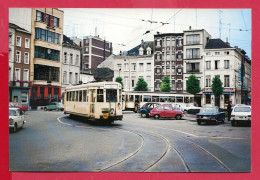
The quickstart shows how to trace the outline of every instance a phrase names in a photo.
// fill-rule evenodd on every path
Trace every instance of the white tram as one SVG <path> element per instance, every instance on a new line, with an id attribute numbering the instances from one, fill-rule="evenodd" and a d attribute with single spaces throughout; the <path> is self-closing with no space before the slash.
<path id="1" fill-rule="evenodd" d="M 174 106 L 180 107 L 184 109 L 185 110 L 189 109 L 189 107 L 194 107 L 194 95 L 190 94 L 176 94 L 165 92 L 157 92 L 159 93 L 153 92 L 146 92 L 142 91 L 144 92 L 124 92 L 123 95 L 123 100 L 124 110 L 132 110 L 136 112 L 138 107 L 142 107 L 144 103 L 151 102 L 157 102 L 161 104 L 171 104 Z"/>
<path id="2" fill-rule="evenodd" d="M 89 118 L 91 120 L 95 120 L 102 121 L 110 123 L 116 120 L 122 120 L 123 117 L 122 112 L 122 96 L 121 84 L 114 82 L 98 82 L 96 83 L 92 83 L 74 86 L 68 87 L 65 89 L 64 104 L 64 113 L 77 116 L 81 116 Z"/>

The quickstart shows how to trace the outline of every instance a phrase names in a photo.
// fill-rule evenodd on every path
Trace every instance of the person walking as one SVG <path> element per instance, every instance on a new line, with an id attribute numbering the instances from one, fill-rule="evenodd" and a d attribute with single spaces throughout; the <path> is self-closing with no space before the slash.
<path id="1" fill-rule="evenodd" d="M 231 115 L 231 107 L 230 100 L 227 107 L 228 119 L 228 121 L 230 121 Z"/>

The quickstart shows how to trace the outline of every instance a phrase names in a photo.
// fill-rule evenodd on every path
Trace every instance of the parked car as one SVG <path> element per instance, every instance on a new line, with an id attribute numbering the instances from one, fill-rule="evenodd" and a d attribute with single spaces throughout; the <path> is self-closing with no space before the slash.
<path id="1" fill-rule="evenodd" d="M 251 125 L 251 106 L 241 105 L 236 105 L 238 106 L 234 106 L 232 111 L 231 114 L 231 120 L 230 118 L 232 126 L 234 126 L 240 123 L 249 123 L 247 124 Z"/>
<path id="2" fill-rule="evenodd" d="M 21 102 L 10 102 L 9 104 L 9 108 L 12 108 L 10 107 L 14 108 L 18 108 L 19 109 L 21 114 L 24 114 L 26 110 L 27 112 L 28 110 L 28 106 L 23 105 Z"/>
<path id="3" fill-rule="evenodd" d="M 26 121 L 24 120 L 24 116 L 20 114 L 20 112 L 19 108 L 9 108 L 9 129 L 12 129 L 14 133 L 15 132 L 16 132 L 18 128 L 22 128 Z"/>
<path id="4" fill-rule="evenodd" d="M 141 117 L 149 117 L 150 111 L 156 107 L 157 106 L 161 104 L 157 103 L 146 103 L 137 111 L 140 113 Z"/>
<path id="5" fill-rule="evenodd" d="M 202 108 L 201 108 L 200 112 L 196 114 L 196 117 L 198 125 L 202 124 L 200 123 L 203 122 L 207 122 L 205 123 L 212 122 L 213 122 L 217 124 L 220 122 L 224 123 L 225 119 L 225 114 L 224 112 L 220 112 L 218 107 L 204 107 Z"/>
<path id="6" fill-rule="evenodd" d="M 150 113 L 150 115 L 156 119 L 158 119 L 162 117 L 173 117 L 177 119 L 178 120 L 180 120 L 181 119 L 183 114 L 182 111 L 176 110 L 170 105 L 159 105 L 153 109 Z"/>
<path id="7" fill-rule="evenodd" d="M 176 104 L 175 105 L 166 103 L 167 104 L 162 104 L 165 105 L 170 105 L 176 110 L 178 110 L 184 112 L 184 109 Z"/>
<path id="8" fill-rule="evenodd" d="M 64 109 L 64 107 L 62 103 L 58 102 L 51 102 L 50 104 L 45 107 L 44 108 L 45 111 L 49 111 L 47 110 L 52 111 L 50 110 L 55 110 L 60 111 L 58 110 L 63 111 Z"/>

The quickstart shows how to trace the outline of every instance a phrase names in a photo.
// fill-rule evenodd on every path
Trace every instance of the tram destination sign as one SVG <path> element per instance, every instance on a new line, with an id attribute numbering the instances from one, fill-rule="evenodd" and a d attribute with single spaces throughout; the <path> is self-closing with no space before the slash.
<path id="1" fill-rule="evenodd" d="M 104 87 L 106 89 L 118 89 L 118 85 L 116 84 L 105 84 Z"/>

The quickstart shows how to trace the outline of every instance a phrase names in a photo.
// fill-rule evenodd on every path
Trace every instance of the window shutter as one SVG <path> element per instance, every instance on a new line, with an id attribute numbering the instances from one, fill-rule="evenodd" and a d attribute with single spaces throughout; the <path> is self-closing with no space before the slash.
<path id="1" fill-rule="evenodd" d="M 53 16 L 50 16 L 50 27 L 53 27 Z"/>
<path id="2" fill-rule="evenodd" d="M 43 22 L 46 22 L 46 13 L 43 13 Z"/>

